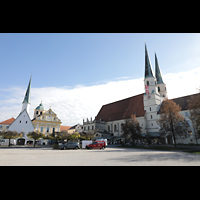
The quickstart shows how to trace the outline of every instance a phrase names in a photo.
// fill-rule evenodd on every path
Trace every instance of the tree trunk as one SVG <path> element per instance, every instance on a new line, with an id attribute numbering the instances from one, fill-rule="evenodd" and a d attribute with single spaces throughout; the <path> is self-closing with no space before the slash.
<path id="1" fill-rule="evenodd" d="M 174 132 L 174 130 L 172 130 L 174 142 L 175 149 L 177 147 L 176 144 L 176 140 Z"/>
<path id="2" fill-rule="evenodd" d="M 35 148 L 36 141 L 35 139 L 34 142 L 34 146 Z"/>
<path id="3" fill-rule="evenodd" d="M 9 145 L 7 146 L 10 146 L 10 137 L 9 140 Z"/>

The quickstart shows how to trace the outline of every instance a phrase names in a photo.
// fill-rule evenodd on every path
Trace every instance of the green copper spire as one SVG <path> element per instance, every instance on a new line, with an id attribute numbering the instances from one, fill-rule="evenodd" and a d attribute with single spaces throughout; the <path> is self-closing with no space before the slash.
<path id="1" fill-rule="evenodd" d="M 149 77 L 153 77 L 152 69 L 149 57 L 146 45 L 145 43 L 145 78 Z"/>
<path id="2" fill-rule="evenodd" d="M 155 52 L 155 75 L 157 80 L 157 84 L 159 84 L 164 83 L 162 77 L 158 62 L 157 57 Z"/>
<path id="3" fill-rule="evenodd" d="M 30 104 L 30 89 L 31 89 L 31 77 L 29 82 L 28 87 L 24 99 L 22 103 L 27 103 L 27 104 Z M 32 76 L 31 76 L 32 77 Z"/>

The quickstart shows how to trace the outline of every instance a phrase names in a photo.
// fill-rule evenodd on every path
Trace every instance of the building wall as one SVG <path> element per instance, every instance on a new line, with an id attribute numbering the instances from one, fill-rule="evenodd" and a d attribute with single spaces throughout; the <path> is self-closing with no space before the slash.
<path id="1" fill-rule="evenodd" d="M 21 113 L 20 113 L 13 123 L 10 125 L 9 130 L 12 131 L 17 131 L 19 133 L 23 133 L 22 136 L 23 137 L 27 138 L 27 134 L 30 132 L 34 131 L 34 127 L 32 121 L 31 121 L 29 116 L 26 110 L 25 110 Z"/>
<path id="2" fill-rule="evenodd" d="M 6 124 L 0 124 L 0 132 L 7 130 L 8 130 L 10 125 Z"/>
<path id="3" fill-rule="evenodd" d="M 60 119 L 58 119 L 57 115 L 50 109 L 47 111 L 43 112 L 43 114 L 37 117 L 32 121 L 34 125 L 35 128 L 34 131 L 38 131 L 46 135 L 52 134 L 54 132 L 60 132 L 60 124 L 62 123 Z"/>

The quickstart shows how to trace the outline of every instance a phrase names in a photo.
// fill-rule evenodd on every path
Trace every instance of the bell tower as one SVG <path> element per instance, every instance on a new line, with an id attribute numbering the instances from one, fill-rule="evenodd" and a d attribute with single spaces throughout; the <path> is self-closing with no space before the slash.
<path id="1" fill-rule="evenodd" d="M 148 53 L 147 48 L 145 43 L 145 75 L 144 79 L 145 93 L 143 97 L 144 106 L 146 122 L 146 134 L 149 135 L 153 135 L 158 134 L 159 127 L 158 126 L 157 122 L 158 118 L 157 113 L 160 107 L 162 100 L 158 91 L 157 82 L 156 77 L 154 77 L 152 70 L 151 64 Z"/>
<path id="2" fill-rule="evenodd" d="M 39 117 L 38 116 L 43 114 L 44 111 L 45 113 L 44 107 L 42 103 L 42 100 L 40 104 L 39 105 L 39 106 L 36 107 L 34 111 L 34 115 L 33 118 Z"/>

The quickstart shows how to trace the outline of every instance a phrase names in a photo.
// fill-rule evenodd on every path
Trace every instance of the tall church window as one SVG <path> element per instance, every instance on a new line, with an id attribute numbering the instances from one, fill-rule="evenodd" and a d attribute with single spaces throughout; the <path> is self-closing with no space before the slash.
<path id="1" fill-rule="evenodd" d="M 117 125 L 115 123 L 114 128 L 114 132 L 118 131 L 117 130 Z"/>
<path id="2" fill-rule="evenodd" d="M 160 87 L 158 87 L 158 92 L 160 92 Z"/>
<path id="3" fill-rule="evenodd" d="M 108 125 L 108 132 L 110 132 L 110 125 Z"/>
<path id="4" fill-rule="evenodd" d="M 147 81 L 147 85 L 149 86 L 149 81 Z"/>

